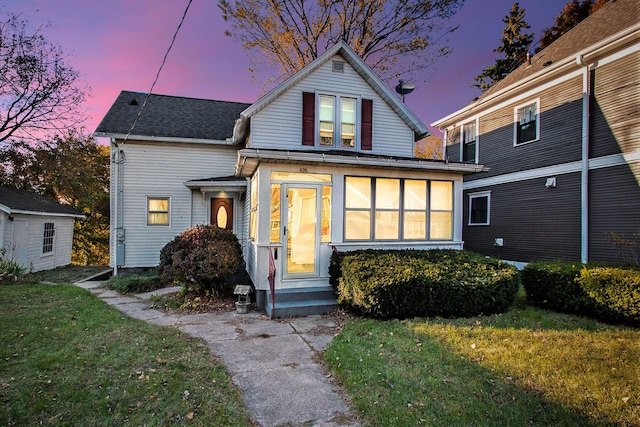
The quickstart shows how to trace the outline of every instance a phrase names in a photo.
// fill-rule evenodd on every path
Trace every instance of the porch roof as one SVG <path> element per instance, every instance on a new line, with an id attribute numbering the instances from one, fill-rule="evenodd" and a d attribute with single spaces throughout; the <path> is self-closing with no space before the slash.
<path id="1" fill-rule="evenodd" d="M 246 190 L 247 182 L 246 178 L 234 176 L 229 176 L 225 177 L 216 177 L 192 180 L 182 183 L 188 188 L 201 191 L 203 194 L 207 192 L 217 192 L 240 193 L 244 192 Z"/>
<path id="2" fill-rule="evenodd" d="M 464 175 L 490 170 L 483 165 L 414 158 L 374 155 L 370 155 L 359 152 L 336 150 L 331 150 L 320 152 L 316 152 L 289 150 L 271 150 L 246 148 L 238 150 L 238 160 L 236 166 L 236 176 L 251 177 L 260 163 L 277 163 L 315 165 L 321 164 L 329 166 L 361 167 L 400 170 L 452 172 Z"/>

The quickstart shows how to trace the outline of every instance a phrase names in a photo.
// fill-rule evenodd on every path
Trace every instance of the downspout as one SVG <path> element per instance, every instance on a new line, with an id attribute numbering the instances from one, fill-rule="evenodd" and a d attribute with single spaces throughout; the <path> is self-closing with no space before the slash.
<path id="1" fill-rule="evenodd" d="M 584 62 L 583 55 L 576 55 L 576 64 L 583 68 L 582 121 L 582 131 L 581 142 L 582 146 L 581 173 L 581 263 L 588 263 L 589 227 L 589 198 L 588 185 L 589 163 L 590 121 L 590 103 L 591 89 L 590 66 Z"/>

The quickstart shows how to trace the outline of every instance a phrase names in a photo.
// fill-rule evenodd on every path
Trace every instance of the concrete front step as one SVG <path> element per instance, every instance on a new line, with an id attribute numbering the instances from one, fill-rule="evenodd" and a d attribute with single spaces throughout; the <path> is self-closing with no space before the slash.
<path id="1" fill-rule="evenodd" d="M 275 293 L 275 307 L 273 307 L 271 294 L 267 291 L 266 308 L 267 313 L 271 318 L 280 317 L 306 316 L 329 313 L 337 309 L 338 305 L 333 287 L 327 287 L 317 287 L 286 289 L 277 289 Z"/>

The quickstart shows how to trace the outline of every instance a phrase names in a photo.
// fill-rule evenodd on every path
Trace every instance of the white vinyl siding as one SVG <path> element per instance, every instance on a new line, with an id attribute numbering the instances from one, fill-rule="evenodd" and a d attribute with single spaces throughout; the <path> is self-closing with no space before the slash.
<path id="1" fill-rule="evenodd" d="M 207 145 L 175 143 L 171 144 L 129 141 L 124 145 L 123 150 L 126 156 L 126 162 L 121 165 L 124 179 L 120 209 L 124 213 L 118 221 L 118 227 L 125 228 L 125 264 L 121 267 L 157 267 L 160 249 L 178 234 L 196 225 L 207 223 L 210 207 L 200 191 L 187 188 L 184 183 L 190 180 L 203 179 L 218 176 L 230 176 L 234 174 L 237 152 L 237 148 L 218 145 Z M 147 198 L 156 196 L 171 197 L 170 218 L 170 226 L 147 226 Z M 111 263 L 115 266 L 115 237 L 114 233 L 116 217 L 112 200 L 111 227 L 112 231 L 111 252 Z M 112 183 L 116 177 L 114 173 L 119 165 L 112 164 Z M 242 209 L 235 209 L 235 215 L 242 215 Z M 114 194 L 112 185 L 112 198 Z"/>
<path id="2" fill-rule="evenodd" d="M 316 71 L 303 79 L 295 86 L 277 98 L 270 104 L 251 118 L 251 148 L 264 148 L 298 150 L 310 149 L 302 145 L 302 92 L 326 93 L 339 96 L 373 99 L 373 150 L 366 153 L 413 157 L 414 133 L 406 124 L 348 63 L 344 63 L 344 74 L 332 72 L 332 62 L 328 61 Z M 356 126 L 356 134 L 360 130 Z"/>
<path id="3" fill-rule="evenodd" d="M 71 264 L 71 259 L 74 218 L 67 217 L 14 214 L 14 221 L 6 220 L 4 229 L 2 247 L 7 248 L 7 254 L 14 257 L 20 265 L 27 268 L 29 272 L 35 272 L 52 269 Z M 55 231 L 50 252 L 43 252 L 45 223 L 52 224 Z"/>

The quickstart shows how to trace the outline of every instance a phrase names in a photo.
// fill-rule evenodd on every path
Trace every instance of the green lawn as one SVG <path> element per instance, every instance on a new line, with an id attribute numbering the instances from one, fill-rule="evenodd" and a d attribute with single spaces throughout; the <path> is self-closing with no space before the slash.
<path id="1" fill-rule="evenodd" d="M 239 390 L 232 384 L 224 366 L 212 356 L 203 341 L 189 338 L 175 329 L 158 327 L 129 318 L 83 289 L 67 285 L 26 285 L 0 286 L 0 403 L 0 425 L 84 425 L 88 426 L 137 425 L 227 425 L 250 426 L 251 422 Z M 57 271 L 48 276 L 56 283 L 61 281 Z M 78 280 L 72 275 L 63 280 Z"/>
<path id="2" fill-rule="evenodd" d="M 640 330 L 610 326 L 591 320 L 527 307 L 522 302 L 503 315 L 462 319 L 416 319 L 404 321 L 381 321 L 362 319 L 350 321 L 325 352 L 325 360 L 352 397 L 365 426 L 581 426 L 640 426 Z"/>

